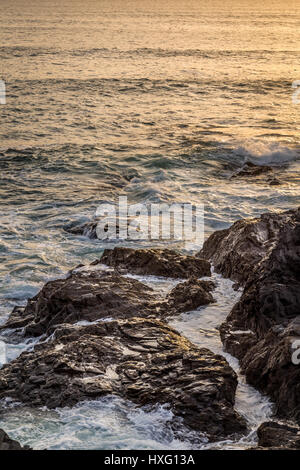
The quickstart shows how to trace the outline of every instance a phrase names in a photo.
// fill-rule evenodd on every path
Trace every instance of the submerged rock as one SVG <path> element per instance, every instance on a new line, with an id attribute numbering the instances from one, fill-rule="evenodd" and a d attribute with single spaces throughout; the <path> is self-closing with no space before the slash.
<path id="1" fill-rule="evenodd" d="M 214 440 L 245 431 L 246 426 L 244 421 L 234 409 L 235 392 L 237 384 L 237 376 L 223 357 L 203 348 L 199 349 L 166 324 L 154 319 L 133 318 L 129 320 L 118 320 L 86 326 L 70 325 L 63 325 L 55 330 L 54 337 L 46 342 L 38 344 L 32 352 L 24 352 L 16 359 L 0 369 L 0 397 L 11 397 L 34 406 L 46 406 L 50 408 L 65 406 L 71 406 L 84 399 L 93 399 L 109 394 L 120 396 L 140 405 L 169 404 L 174 416 L 191 429 L 205 433 L 210 440 Z"/>
<path id="2" fill-rule="evenodd" d="M 259 218 L 240 220 L 234 223 L 230 228 L 214 232 L 205 242 L 202 249 L 197 255 L 209 260 L 213 263 L 215 270 L 224 276 L 236 281 L 241 285 L 245 284 L 249 276 L 257 266 L 272 250 L 278 239 L 280 232 L 288 226 L 293 227 L 295 222 L 295 211 L 291 210 L 283 213 L 270 213 L 262 214 Z"/>
<path id="3" fill-rule="evenodd" d="M 91 239 L 98 239 L 96 230 L 98 222 L 97 220 L 92 220 L 94 221 L 86 222 L 81 224 L 75 225 L 65 226 L 65 231 L 73 235 L 84 236 L 85 236 Z"/>
<path id="4" fill-rule="evenodd" d="M 119 238 L 120 228 L 120 223 L 123 220 L 113 218 L 109 219 L 108 217 L 103 218 L 99 217 L 94 219 L 90 221 L 75 225 L 71 224 L 64 227 L 65 231 L 73 235 L 81 236 L 85 236 L 93 240 L 97 239 L 106 240 Z M 133 232 L 139 232 L 140 230 L 138 222 L 134 216 L 129 216 L 123 223 L 123 225 L 127 226 L 127 239 L 131 239 L 131 234 L 130 227 Z M 97 228 L 100 227 L 100 230 Z"/>
<path id="5" fill-rule="evenodd" d="M 300 428 L 284 424 L 280 424 L 276 422 L 265 422 L 259 427 L 257 431 L 258 439 L 258 446 L 262 448 L 291 449 L 295 450 L 300 448 Z"/>
<path id="6" fill-rule="evenodd" d="M 27 446 L 22 447 L 20 443 L 10 438 L 4 430 L 0 429 L 0 451 L 9 450 L 27 450 L 31 449 Z"/>
<path id="7" fill-rule="evenodd" d="M 242 179 L 246 178 L 250 182 L 268 184 L 272 186 L 279 185 L 282 183 L 278 178 L 278 171 L 275 172 L 275 167 L 267 165 L 261 165 L 255 164 L 248 160 L 243 166 L 236 171 L 231 175 L 231 179 Z"/>
<path id="8" fill-rule="evenodd" d="M 131 273 L 142 275 L 151 275 L 186 279 L 193 276 L 200 277 L 211 275 L 210 263 L 207 260 L 188 255 L 183 255 L 173 250 L 165 249 L 134 249 L 122 247 L 117 247 L 113 249 L 106 249 L 103 254 L 99 262 L 109 266 L 121 268 Z"/>
<path id="9" fill-rule="evenodd" d="M 254 266 L 252 263 L 252 273 L 248 272 L 247 280 L 243 294 L 220 329 L 221 337 L 226 350 L 240 359 L 241 368 L 249 383 L 270 396 L 275 401 L 277 414 L 282 417 L 293 419 L 300 423 L 300 366 L 294 363 L 292 359 L 294 341 L 300 341 L 300 209 L 280 214 L 265 215 L 253 225 L 259 225 L 269 223 L 272 219 L 272 227 L 277 227 L 272 232 L 272 238 L 264 236 L 265 244 L 260 240 L 259 244 L 247 243 L 244 229 L 238 232 L 235 226 L 228 230 L 236 237 L 232 246 L 236 245 L 238 254 L 230 252 L 226 260 L 232 266 L 236 266 L 236 272 L 240 275 L 246 272 L 244 268 L 238 273 L 236 263 L 236 256 L 244 256 L 243 261 L 253 253 L 258 260 Z M 241 244 L 244 240 L 245 245 L 242 251 Z M 245 246 L 250 250 L 246 254 Z M 250 223 L 250 234 L 253 223 Z M 259 261 L 259 253 L 263 255 Z"/>
<path id="10" fill-rule="evenodd" d="M 231 177 L 232 178 L 242 178 L 255 177 L 266 174 L 267 173 L 272 173 L 274 169 L 270 166 L 266 165 L 261 165 L 255 164 L 250 161 L 248 161 L 244 163 L 242 167 L 235 172 Z"/>
<path id="11" fill-rule="evenodd" d="M 270 186 L 276 186 L 281 185 L 281 181 L 276 177 L 275 176 L 273 177 L 269 177 L 267 180 L 267 181 Z"/>

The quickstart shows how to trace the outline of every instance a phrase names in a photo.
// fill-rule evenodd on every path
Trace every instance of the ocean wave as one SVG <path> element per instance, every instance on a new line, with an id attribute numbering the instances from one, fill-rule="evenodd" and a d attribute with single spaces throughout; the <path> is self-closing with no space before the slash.
<path id="1" fill-rule="evenodd" d="M 0 49 L 0 57 L 3 59 L 10 59 L 13 57 L 27 57 L 50 56 L 83 57 L 87 56 L 108 57 L 114 56 L 127 58 L 136 56 L 173 57 L 192 57 L 208 59 L 216 59 L 222 57 L 231 57 L 236 58 L 241 57 L 251 59 L 257 59 L 276 56 L 293 57 L 297 58 L 300 52 L 296 50 L 279 50 L 275 51 L 258 49 L 256 50 L 242 50 L 196 49 L 178 49 L 156 48 L 150 48 L 146 47 L 142 48 L 128 49 L 97 47 L 92 48 L 64 49 L 44 47 L 20 46 L 2 46 Z"/>
<path id="2" fill-rule="evenodd" d="M 237 148 L 234 153 L 240 156 L 244 157 L 244 163 L 249 161 L 257 165 L 281 166 L 297 160 L 300 158 L 300 154 L 299 149 L 293 148 L 288 147 L 275 142 L 270 143 L 266 142 L 251 141 Z"/>

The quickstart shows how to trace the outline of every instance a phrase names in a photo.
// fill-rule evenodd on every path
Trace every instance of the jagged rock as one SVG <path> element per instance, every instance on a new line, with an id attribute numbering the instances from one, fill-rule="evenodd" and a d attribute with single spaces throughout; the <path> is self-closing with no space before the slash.
<path id="1" fill-rule="evenodd" d="M 201 257 L 210 260 L 214 265 L 216 272 L 221 273 L 224 277 L 228 277 L 242 285 L 244 285 L 256 266 L 264 259 L 273 248 L 278 238 L 280 231 L 284 229 L 288 225 L 293 227 L 295 222 L 295 211 L 291 210 L 283 213 L 270 213 L 262 214 L 259 218 L 240 220 L 234 223 L 230 228 L 214 232 L 205 242 L 202 249 L 197 255 Z"/>
<path id="2" fill-rule="evenodd" d="M 300 424 L 300 366 L 292 362 L 292 356 L 294 351 L 292 347 L 295 340 L 300 340 L 300 323 L 298 318 L 298 327 L 296 331 L 291 328 L 292 321 L 287 328 L 277 326 L 273 327 L 263 338 L 258 338 L 257 343 L 250 348 L 244 356 L 240 358 L 241 368 L 249 383 L 270 396 L 276 404 L 276 411 L 279 416 L 285 418 L 293 419 Z"/>
<path id="3" fill-rule="evenodd" d="M 74 272 L 66 279 L 60 279 L 48 282 L 36 296 L 29 300 L 26 307 L 14 309 L 11 316 L 1 329 L 21 327 L 25 327 L 25 335 L 36 336 L 51 332 L 55 326 L 64 323 L 73 323 L 84 320 L 93 321 L 109 317 L 116 318 L 126 318 L 137 316 L 159 315 L 159 299 L 152 289 L 135 279 L 121 276 L 117 273 L 105 272 L 101 270 L 83 271 Z"/>
<path id="4" fill-rule="evenodd" d="M 213 297 L 210 291 L 215 288 L 215 284 L 211 281 L 206 281 L 200 280 L 196 278 L 192 278 L 187 281 L 180 283 L 172 290 L 168 296 L 168 304 L 173 307 L 178 311 L 185 312 L 197 309 L 199 306 L 206 305 L 214 301 Z"/>
<path id="5" fill-rule="evenodd" d="M 282 326 L 287 326 L 288 322 L 299 315 L 300 295 L 299 285 L 300 281 L 300 209 L 294 211 L 290 211 L 288 221 L 278 234 L 266 256 L 253 270 L 246 285 L 242 296 L 240 300 L 234 307 L 227 321 L 234 320 L 237 327 L 243 326 L 255 331 L 260 336 L 266 334 L 272 326 L 278 324 Z"/>
<path id="6" fill-rule="evenodd" d="M 55 330 L 54 337 L 46 342 L 36 345 L 32 352 L 24 352 L 16 359 L 3 367 L 0 371 L 0 398 L 11 397 L 34 406 L 45 406 L 52 408 L 63 406 L 71 406 L 84 399 L 93 399 L 107 394 L 111 394 L 126 398 L 140 405 L 169 404 L 176 418 L 180 418 L 187 427 L 207 434 L 210 441 L 245 431 L 246 426 L 244 421 L 234 409 L 235 392 L 237 384 L 237 376 L 223 357 L 203 348 L 199 349 L 166 324 L 154 319 L 133 318 L 129 320 L 118 320 L 85 326 L 71 325 L 63 325 Z"/>
<path id="7" fill-rule="evenodd" d="M 200 277 L 211 276 L 210 263 L 206 260 L 187 255 L 183 255 L 173 250 L 165 249 L 134 249 L 122 247 L 117 247 L 113 249 L 105 249 L 101 258 L 98 262 L 111 266 L 127 270 L 128 272 L 143 275 L 153 275 L 166 277 L 187 279 L 193 276 Z"/>
<path id="8" fill-rule="evenodd" d="M 25 446 L 23 447 L 16 441 L 10 438 L 4 430 L 0 429 L 0 451 L 11 450 L 28 450 L 30 449 L 29 446 Z"/>
<path id="9" fill-rule="evenodd" d="M 295 449 L 300 449 L 300 428 L 284 424 L 280 424 L 275 422 L 266 422 L 261 424 L 257 431 L 258 439 L 258 446 L 263 448 L 290 449 L 297 450 Z"/>
<path id="10" fill-rule="evenodd" d="M 220 329 L 221 336 L 225 349 L 240 359 L 241 367 L 249 383 L 271 396 L 276 405 L 276 411 L 279 416 L 293 419 L 300 423 L 300 366 L 292 362 L 293 351 L 292 346 L 296 340 L 300 342 L 300 213 L 300 209 L 277 215 L 281 224 L 282 218 L 287 222 L 281 227 L 264 257 L 253 270 L 252 275 L 248 277 L 243 294 Z"/>
<path id="11" fill-rule="evenodd" d="M 34 298 L 28 300 L 26 307 L 15 307 L 6 323 L 1 326 L 0 330 L 22 328 L 25 336 L 39 336 L 43 334 L 49 335 L 57 325 L 64 323 L 75 323 L 79 321 L 94 321 L 109 317 L 114 318 L 129 318 L 134 316 L 162 318 L 197 308 L 214 301 L 210 292 L 214 287 L 214 283 L 210 281 L 204 281 L 193 278 L 183 283 L 179 283 L 171 292 L 167 298 L 161 297 L 150 287 L 135 279 L 122 276 L 117 272 L 102 270 L 103 266 L 93 263 L 89 266 L 81 266 L 70 272 L 69 277 L 48 282 Z"/>

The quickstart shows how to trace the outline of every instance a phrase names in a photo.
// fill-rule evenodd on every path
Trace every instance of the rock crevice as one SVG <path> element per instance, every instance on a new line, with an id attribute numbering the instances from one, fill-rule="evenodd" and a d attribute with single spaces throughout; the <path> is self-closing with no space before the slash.
<path id="1" fill-rule="evenodd" d="M 279 214 L 265 214 L 259 219 L 238 222 L 225 231 L 215 233 L 207 241 L 201 253 L 215 262 L 219 271 L 245 285 L 242 296 L 220 328 L 221 338 L 227 351 L 239 358 L 242 369 L 249 383 L 270 396 L 275 401 L 277 413 L 280 417 L 292 419 L 300 424 L 300 366 L 292 362 L 294 341 L 300 341 L 300 208 Z"/>

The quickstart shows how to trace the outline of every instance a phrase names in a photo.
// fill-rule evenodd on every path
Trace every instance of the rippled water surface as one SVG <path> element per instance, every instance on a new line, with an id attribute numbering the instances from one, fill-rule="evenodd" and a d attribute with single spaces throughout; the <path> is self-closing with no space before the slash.
<path id="1" fill-rule="evenodd" d="M 24 304 L 47 280 L 65 275 L 68 269 L 100 256 L 104 243 L 70 235 L 63 230 L 66 224 L 90 220 L 99 202 L 114 202 L 119 195 L 127 195 L 130 202 L 178 202 L 205 203 L 205 234 L 228 226 L 240 217 L 255 216 L 265 211 L 290 209 L 299 205 L 299 151 L 300 105 L 292 103 L 292 82 L 300 79 L 299 46 L 300 6 L 298 1 L 198 1 L 90 0 L 84 1 L 1 0 L 0 39 L 1 78 L 6 82 L 7 104 L 0 106 L 0 322 L 16 304 Z M 27 409 L 13 408 L 6 426 L 21 439 L 41 449 L 48 444 L 54 448 L 84 447 L 90 441 L 91 447 L 132 448 L 181 445 L 156 423 L 168 422 L 168 411 L 158 409 L 149 415 L 113 398 L 106 401 L 59 412 L 60 421 L 53 412 L 40 415 Z M 217 306 L 182 318 L 175 326 L 199 345 L 208 343 L 212 350 L 221 351 L 221 346 L 216 328 L 226 316 L 235 298 L 229 301 L 223 293 Z M 229 179 L 247 160 L 274 166 L 280 185 L 271 186 L 266 179 Z M 265 416 L 269 405 L 243 384 L 241 377 L 236 405 L 243 413 L 245 395 L 251 406 L 249 420 L 258 423 L 255 413 Z M 21 351 L 16 345 L 10 348 L 10 360 Z M 88 434 L 97 429 L 95 440 Z M 139 441 L 137 429 L 143 429 Z"/>

